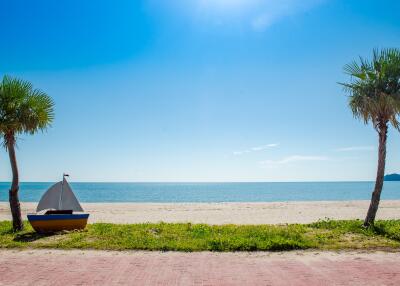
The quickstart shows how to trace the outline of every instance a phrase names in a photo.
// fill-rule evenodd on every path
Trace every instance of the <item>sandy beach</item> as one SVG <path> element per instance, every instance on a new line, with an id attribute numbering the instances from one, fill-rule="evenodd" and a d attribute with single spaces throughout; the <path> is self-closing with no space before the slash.
<path id="1" fill-rule="evenodd" d="M 307 202 L 227 203 L 83 203 L 82 205 L 86 212 L 90 213 L 90 223 L 99 222 L 123 223 L 162 222 L 183 222 L 217 224 L 270 224 L 293 223 L 308 223 L 324 219 L 364 219 L 370 201 L 314 201 Z M 387 200 L 380 203 L 377 219 L 400 219 L 400 200 Z M 0 221 L 11 219 L 8 202 L 0 202 Z M 28 213 L 34 212 L 37 203 L 21 203 L 23 218 Z"/>

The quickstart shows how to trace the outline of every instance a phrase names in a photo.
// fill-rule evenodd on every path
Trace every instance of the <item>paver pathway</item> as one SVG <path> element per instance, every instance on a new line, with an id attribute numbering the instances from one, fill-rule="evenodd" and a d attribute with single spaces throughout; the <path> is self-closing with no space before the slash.
<path id="1" fill-rule="evenodd" d="M 199 253 L 157 252 L 127 252 L 32 250 L 19 251 L 15 250 L 0 250 L 0 285 L 159 285 L 400 285 L 400 253 L 386 253 L 382 252 L 368 253 L 346 252 L 339 253 L 329 252 L 294 252 L 272 253 L 217 253 L 203 252 Z"/>

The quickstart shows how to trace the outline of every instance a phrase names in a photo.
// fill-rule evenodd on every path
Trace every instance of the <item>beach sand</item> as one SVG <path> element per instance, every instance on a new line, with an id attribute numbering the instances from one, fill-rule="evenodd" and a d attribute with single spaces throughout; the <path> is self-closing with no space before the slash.
<path id="1" fill-rule="evenodd" d="M 184 222 L 214 224 L 271 224 L 294 223 L 308 223 L 324 219 L 364 219 L 370 201 L 314 201 L 312 202 L 273 202 L 251 203 L 82 203 L 83 208 L 90 214 L 89 222 L 133 223 L 154 222 Z M 400 219 L 400 200 L 381 201 L 376 219 Z M 8 202 L 0 202 L 0 221 L 11 219 Z M 37 203 L 20 203 L 24 219 L 26 219 L 26 214 L 34 212 Z"/>

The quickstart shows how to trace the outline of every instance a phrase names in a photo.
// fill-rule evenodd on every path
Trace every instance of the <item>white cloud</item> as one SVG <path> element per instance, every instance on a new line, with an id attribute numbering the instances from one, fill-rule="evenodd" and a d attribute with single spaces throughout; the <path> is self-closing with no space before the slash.
<path id="1" fill-rule="evenodd" d="M 272 143 L 270 144 L 269 144 L 253 147 L 249 149 L 241 151 L 234 151 L 233 154 L 236 155 L 241 155 L 247 153 L 255 152 L 260 151 L 267 149 L 272 148 L 279 146 L 279 144 L 277 143 Z"/>
<path id="2" fill-rule="evenodd" d="M 305 161 L 325 161 L 329 160 L 329 158 L 325 156 L 313 156 L 295 155 L 291 155 L 293 156 L 286 157 L 280 160 L 269 160 L 261 161 L 260 164 L 264 166 L 271 166 L 282 165 L 296 162 Z"/>
<path id="3" fill-rule="evenodd" d="M 264 9 L 253 17 L 250 23 L 253 29 L 259 31 L 263 31 L 281 18 L 285 16 L 289 15 L 293 13 L 297 10 L 296 5 L 298 1 L 294 0 L 289 1 L 278 1 L 275 3 L 270 3 L 264 7 Z"/>
<path id="4" fill-rule="evenodd" d="M 255 151 L 259 151 L 274 147 L 276 147 L 280 144 L 276 143 L 271 143 L 273 144 L 269 144 L 255 147 L 251 148 L 251 150 Z"/>
<path id="5" fill-rule="evenodd" d="M 260 5 L 260 9 L 257 9 L 257 14 L 253 15 L 252 19 L 250 23 L 253 29 L 257 31 L 262 31 L 269 27 L 276 22 L 285 17 L 307 11 L 323 2 L 325 0 L 279 0 L 281 1 L 265 0 L 267 1 L 262 1 L 262 5 Z"/>
<path id="6" fill-rule="evenodd" d="M 370 151 L 374 150 L 374 147 L 372 146 L 353 146 L 349 147 L 345 147 L 336 149 L 334 150 L 340 152 L 359 151 Z"/>
<path id="7" fill-rule="evenodd" d="M 203 28 L 208 25 L 244 27 L 257 31 L 262 31 L 284 18 L 293 15 L 305 12 L 327 0 L 193 0 L 189 1 L 177 0 L 166 1 L 154 0 L 147 0 L 153 7 L 164 11 L 169 10 L 181 16 L 187 17 L 193 22 L 198 24 Z"/>
<path id="8" fill-rule="evenodd" d="M 214 10 L 222 12 L 227 10 L 234 9 L 243 9 L 251 7 L 253 7 L 263 1 L 259 0 L 196 0 L 198 1 L 194 1 L 197 5 L 198 8 L 205 10 Z"/>
<path id="9" fill-rule="evenodd" d="M 243 150 L 245 151 L 234 151 L 233 154 L 236 155 L 241 155 L 245 153 L 249 153 L 252 151 L 248 150 Z"/>
<path id="10" fill-rule="evenodd" d="M 258 30 L 261 31 L 272 25 L 274 19 L 273 18 L 275 17 L 270 17 L 272 16 L 267 14 L 263 14 L 256 17 L 252 20 L 251 24 L 254 29 L 254 30 Z"/>

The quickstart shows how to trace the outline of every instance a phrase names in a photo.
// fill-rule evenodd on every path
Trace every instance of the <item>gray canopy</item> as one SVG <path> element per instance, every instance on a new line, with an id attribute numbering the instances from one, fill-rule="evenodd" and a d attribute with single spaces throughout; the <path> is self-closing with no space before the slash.
<path id="1" fill-rule="evenodd" d="M 49 188 L 40 200 L 36 210 L 37 212 L 48 209 L 63 210 L 71 210 L 80 212 L 84 212 L 82 208 L 74 194 L 70 186 L 64 176 L 63 180 L 55 184 Z"/>

